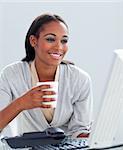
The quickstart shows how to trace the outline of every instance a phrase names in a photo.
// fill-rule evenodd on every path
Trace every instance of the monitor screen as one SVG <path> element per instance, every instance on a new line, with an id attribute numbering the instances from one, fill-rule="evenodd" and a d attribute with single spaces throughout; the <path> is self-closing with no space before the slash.
<path id="1" fill-rule="evenodd" d="M 119 140 L 117 134 L 121 132 L 123 134 L 123 94 L 123 49 L 119 49 L 114 51 L 114 56 L 110 71 L 109 70 L 109 75 L 105 89 L 104 96 L 102 103 L 101 110 L 100 108 L 99 114 L 97 118 L 97 121 L 95 125 L 92 133 L 90 137 L 90 146 L 93 147 L 100 147 L 111 146 L 117 144 L 123 143 L 123 137 L 122 135 Z M 118 128 L 122 126 L 122 128 L 120 129 Z M 121 130 L 122 130 L 122 131 L 118 131 Z"/>

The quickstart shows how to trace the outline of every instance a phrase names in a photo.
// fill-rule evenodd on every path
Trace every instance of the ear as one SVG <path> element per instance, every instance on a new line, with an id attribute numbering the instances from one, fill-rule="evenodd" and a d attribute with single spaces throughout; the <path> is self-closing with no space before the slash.
<path id="1" fill-rule="evenodd" d="M 37 45 L 37 38 L 33 35 L 32 34 L 29 38 L 30 43 L 32 47 L 38 46 Z"/>

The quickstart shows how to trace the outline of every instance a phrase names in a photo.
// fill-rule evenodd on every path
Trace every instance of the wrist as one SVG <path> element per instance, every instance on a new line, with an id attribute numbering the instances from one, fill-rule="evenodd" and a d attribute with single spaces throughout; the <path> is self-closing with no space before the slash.
<path id="1" fill-rule="evenodd" d="M 16 99 L 14 102 L 16 111 L 20 112 L 24 110 L 22 103 L 22 99 L 20 98 Z"/>

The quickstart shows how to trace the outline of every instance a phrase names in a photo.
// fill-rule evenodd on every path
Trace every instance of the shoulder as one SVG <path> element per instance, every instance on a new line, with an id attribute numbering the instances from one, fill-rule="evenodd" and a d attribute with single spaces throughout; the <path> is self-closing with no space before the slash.
<path id="1" fill-rule="evenodd" d="M 19 73 L 21 71 L 28 67 L 30 65 L 26 62 L 21 61 L 18 61 L 14 62 L 6 66 L 1 70 L 1 74 L 5 74 L 9 76 L 13 74 Z"/>
<path id="2" fill-rule="evenodd" d="M 61 63 L 61 69 L 62 67 L 64 71 L 68 73 L 67 74 L 71 76 L 73 78 L 77 79 L 81 79 L 86 80 L 86 79 L 90 80 L 90 76 L 89 73 L 88 73 L 84 70 L 77 66 L 72 62 L 68 61 L 64 61 L 66 62 Z"/>

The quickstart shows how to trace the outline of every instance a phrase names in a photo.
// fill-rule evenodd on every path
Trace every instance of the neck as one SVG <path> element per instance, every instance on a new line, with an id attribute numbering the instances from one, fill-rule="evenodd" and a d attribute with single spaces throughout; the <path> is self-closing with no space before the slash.
<path id="1" fill-rule="evenodd" d="M 38 76 L 40 82 L 47 81 L 54 81 L 55 79 L 55 77 L 57 66 L 49 66 L 38 62 L 38 64 L 35 60 L 35 65 Z"/>

